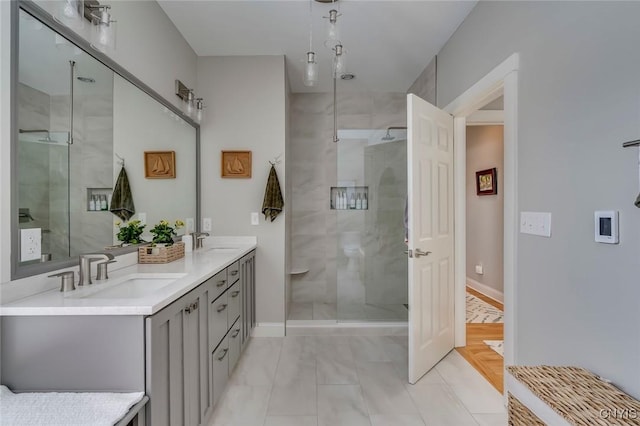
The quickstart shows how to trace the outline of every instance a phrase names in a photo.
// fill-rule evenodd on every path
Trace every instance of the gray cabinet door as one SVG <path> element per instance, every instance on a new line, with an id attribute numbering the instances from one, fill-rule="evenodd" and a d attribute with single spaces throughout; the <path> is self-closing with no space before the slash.
<path id="1" fill-rule="evenodd" d="M 210 367 L 208 342 L 209 322 L 207 304 L 208 294 L 213 287 L 207 282 L 174 302 L 156 314 L 147 318 L 147 393 L 151 399 L 147 407 L 148 424 L 157 425 L 182 425 L 189 426 L 203 424 L 211 407 L 211 388 L 208 380 Z"/>
<path id="2" fill-rule="evenodd" d="M 184 324 L 185 319 L 184 306 L 187 301 L 185 296 L 165 308 L 156 314 L 146 319 L 147 335 L 147 365 L 146 392 L 150 399 L 146 407 L 146 415 L 147 423 L 156 426 L 170 425 L 175 426 L 185 425 L 184 406 L 185 395 L 184 382 L 184 362 L 183 358 Z"/>
<path id="3" fill-rule="evenodd" d="M 241 341 L 241 346 L 244 348 L 250 338 L 252 330 L 255 325 L 255 251 L 253 251 L 242 258 L 240 262 L 241 280 L 241 289 L 243 297 L 241 315 L 242 322 Z"/>
<path id="4" fill-rule="evenodd" d="M 228 337 L 229 345 L 229 375 L 231 375 L 240 356 L 241 350 L 241 343 L 242 319 L 240 316 L 236 321 L 230 329 Z"/>

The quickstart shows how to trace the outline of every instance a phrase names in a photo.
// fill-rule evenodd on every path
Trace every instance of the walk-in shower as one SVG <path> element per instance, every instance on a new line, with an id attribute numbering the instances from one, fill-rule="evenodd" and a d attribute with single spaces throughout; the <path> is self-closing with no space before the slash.
<path id="1" fill-rule="evenodd" d="M 404 232 L 404 210 L 407 193 L 407 164 L 406 129 L 397 127 L 381 130 L 343 130 L 339 132 L 339 141 L 337 149 L 337 185 L 346 193 L 349 202 L 346 208 L 336 209 L 337 245 L 336 278 L 337 284 L 337 321 L 406 321 L 408 316 L 407 258 L 405 253 Z"/>

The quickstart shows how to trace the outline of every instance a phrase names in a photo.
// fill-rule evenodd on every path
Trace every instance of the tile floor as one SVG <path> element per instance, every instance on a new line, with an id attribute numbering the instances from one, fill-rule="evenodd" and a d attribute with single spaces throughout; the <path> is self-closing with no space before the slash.
<path id="1" fill-rule="evenodd" d="M 451 352 L 433 369 L 415 385 L 407 384 L 407 336 L 299 336 L 281 338 L 253 338 L 232 374 L 226 390 L 215 410 L 210 426 L 360 426 L 436 426 L 440 425 L 463 426 L 467 425 L 502 426 L 508 424 L 502 396 L 469 364 L 455 351 Z"/>

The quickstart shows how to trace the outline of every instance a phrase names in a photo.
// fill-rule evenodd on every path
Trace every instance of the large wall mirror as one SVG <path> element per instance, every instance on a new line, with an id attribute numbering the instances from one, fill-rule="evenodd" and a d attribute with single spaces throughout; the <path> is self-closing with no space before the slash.
<path id="1" fill-rule="evenodd" d="M 152 90 L 58 23 L 32 2 L 22 2 L 13 12 L 19 15 L 13 57 L 18 66 L 14 76 L 13 183 L 12 208 L 15 215 L 12 234 L 13 279 L 45 272 L 74 264 L 79 254 L 109 250 L 118 254 L 135 248 L 119 249 L 116 237 L 118 217 L 109 211 L 114 187 L 123 165 L 127 175 L 136 212 L 130 220 L 146 217 L 147 229 L 142 239 L 151 240 L 147 230 L 162 219 L 199 224 L 199 184 L 198 180 L 199 126 Z M 33 251 L 30 244 L 35 238 L 41 249 Z"/>

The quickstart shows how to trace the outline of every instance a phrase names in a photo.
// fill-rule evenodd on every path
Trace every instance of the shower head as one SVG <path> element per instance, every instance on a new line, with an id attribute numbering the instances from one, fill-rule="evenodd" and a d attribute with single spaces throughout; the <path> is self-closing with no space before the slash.
<path id="1" fill-rule="evenodd" d="M 390 141 L 395 139 L 395 137 L 391 136 L 390 133 L 390 129 L 387 129 L 386 135 L 381 138 L 382 141 Z"/>

